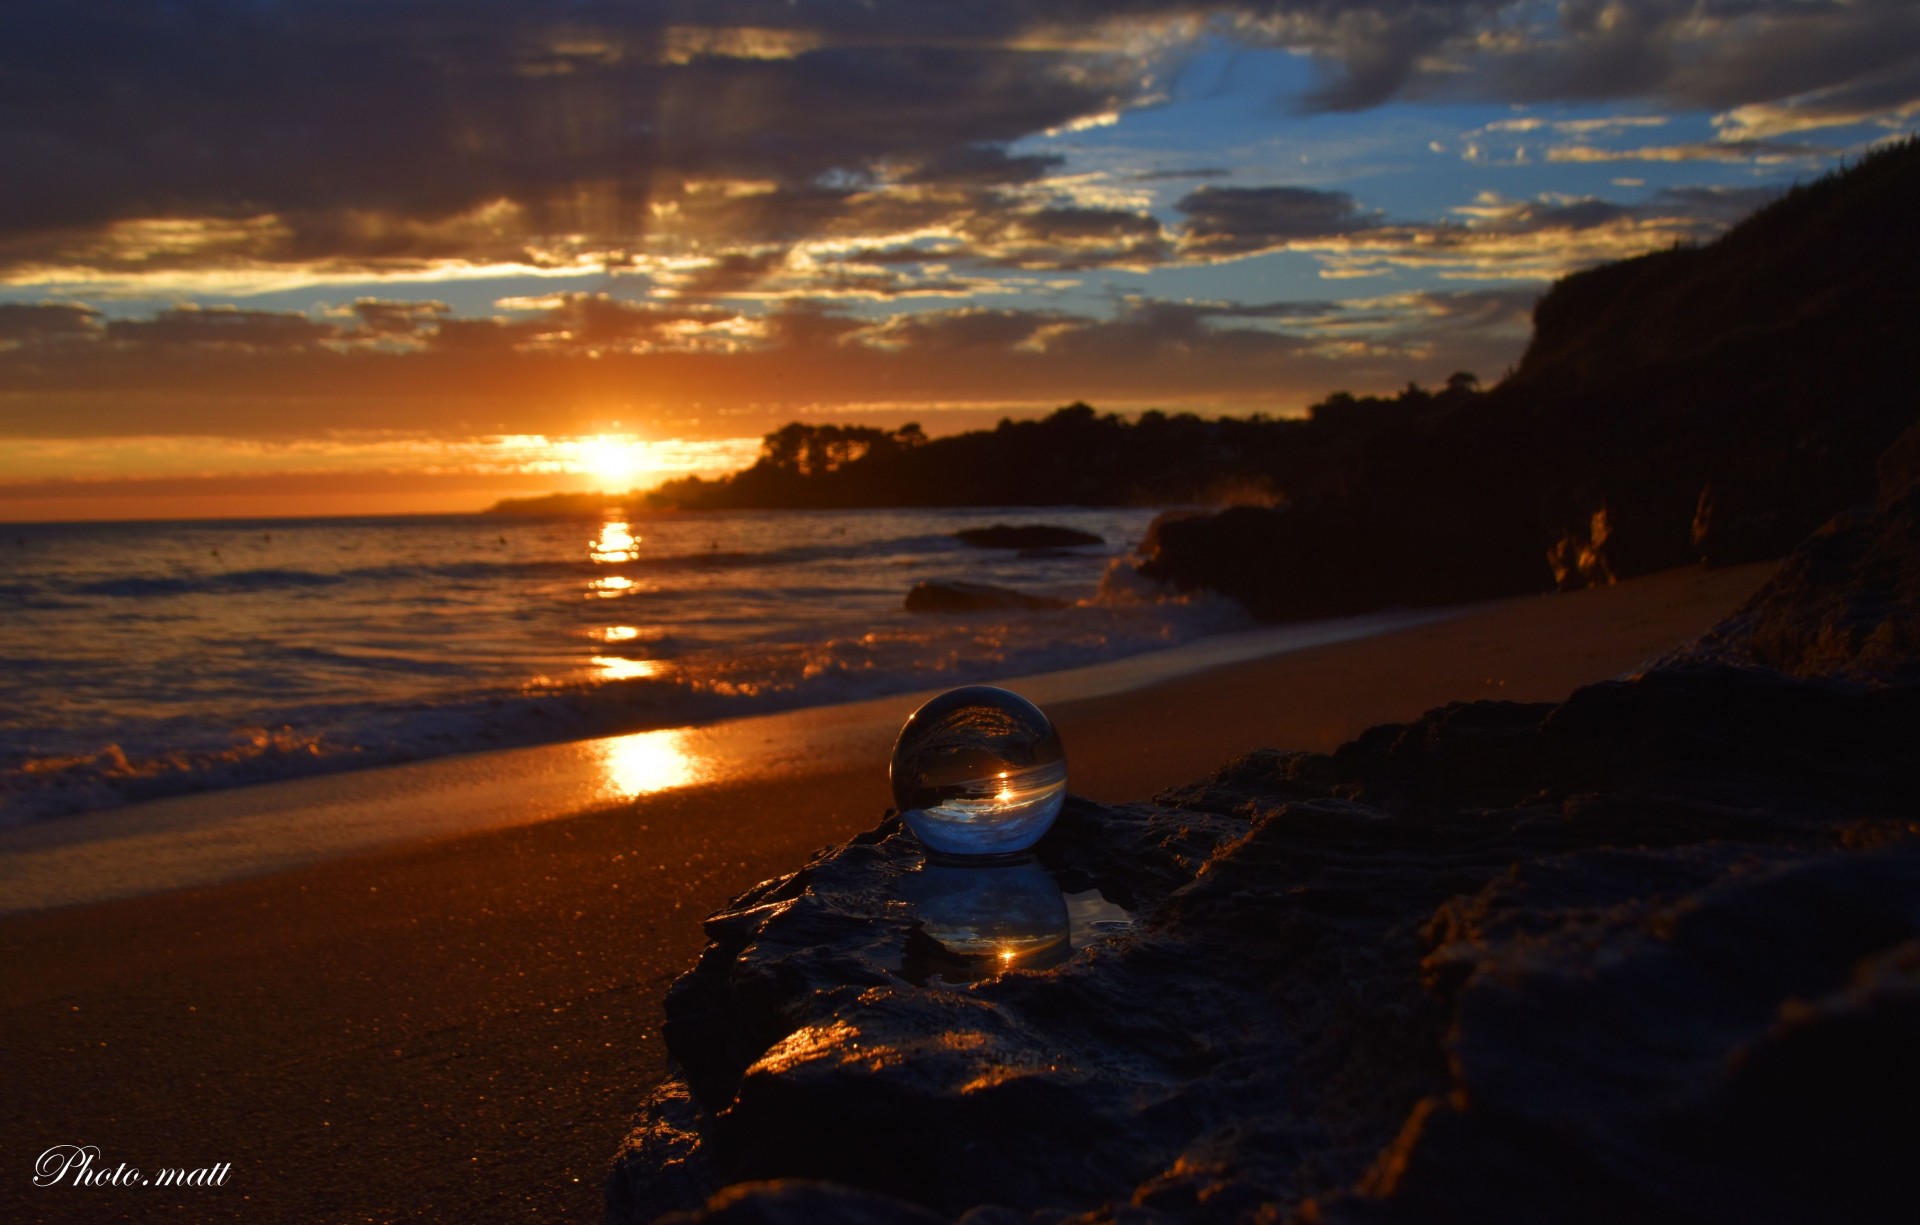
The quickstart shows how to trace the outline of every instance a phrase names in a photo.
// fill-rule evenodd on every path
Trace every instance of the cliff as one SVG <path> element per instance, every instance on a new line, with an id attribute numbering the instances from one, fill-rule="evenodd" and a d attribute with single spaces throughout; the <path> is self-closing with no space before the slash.
<path id="1" fill-rule="evenodd" d="M 1535 336 L 1517 372 L 1489 393 L 1443 404 L 1371 439 L 1344 490 L 1277 509 L 1243 508 L 1166 525 L 1152 542 L 1144 571 L 1180 587 L 1215 587 L 1273 620 L 1356 611 L 1388 604 L 1431 604 L 1611 581 L 1688 563 L 1729 564 L 1784 555 L 1830 515 L 1873 499 L 1875 458 L 1915 419 L 1920 385 L 1920 300 L 1910 285 L 1920 255 L 1920 144 L 1909 141 L 1787 195 L 1706 247 L 1673 249 L 1575 274 L 1556 284 L 1537 305 Z"/>

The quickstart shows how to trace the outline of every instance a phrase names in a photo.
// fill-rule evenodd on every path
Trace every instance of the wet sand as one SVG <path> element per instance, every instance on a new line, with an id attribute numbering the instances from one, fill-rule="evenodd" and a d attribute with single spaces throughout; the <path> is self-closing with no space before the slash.
<path id="1" fill-rule="evenodd" d="M 9 1221 L 598 1221 L 601 1178 L 632 1104 L 661 1073 L 660 997 L 701 948 L 700 917 L 755 881 L 794 869 L 811 850 L 869 827 L 886 806 L 885 749 L 911 698 L 882 720 L 841 707 L 789 716 L 790 740 L 761 745 L 768 769 L 738 776 L 754 745 L 690 735 L 666 757 L 649 749 L 630 763 L 629 790 L 690 769 L 680 784 L 562 818 L 524 795 L 480 832 L 422 842 L 448 824 L 406 823 L 411 841 L 223 883 L 0 917 L 0 1048 L 7 1056 L 6 1106 L 0 1116 L 0 1218 Z M 1102 800 L 1142 799 L 1259 746 L 1330 749 L 1362 729 L 1457 699 L 1558 700 L 1580 684 L 1624 673 L 1711 625 L 1760 584 L 1770 566 L 1663 574 L 1601 591 L 1498 602 L 1383 635 L 1224 664 L 1134 688 L 1054 701 L 1042 681 L 1026 688 L 1049 707 L 1068 746 L 1073 791 Z M 33 1159 L 54 1144 L 96 1144 L 109 1168 L 123 1161 L 147 1170 L 232 1163 L 223 1187 L 30 1187 Z M 461 793 L 369 773 L 308 795 L 337 813 L 471 806 Z M 496 771 L 536 779 L 564 758 L 486 756 L 447 773 L 481 787 Z M 613 777 L 602 750 L 574 750 L 581 775 L 559 778 L 565 795 Z M 176 800 L 174 840 L 222 825 Z M 119 846 L 122 864 L 167 854 L 162 839 Z M 201 801 L 235 819 L 245 797 Z M 31 854 L 81 854 L 57 839 Z"/>

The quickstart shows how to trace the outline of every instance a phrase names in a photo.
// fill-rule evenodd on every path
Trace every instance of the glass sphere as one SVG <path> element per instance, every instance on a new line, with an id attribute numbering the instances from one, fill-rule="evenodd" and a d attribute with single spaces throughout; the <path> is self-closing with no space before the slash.
<path id="1" fill-rule="evenodd" d="M 958 859 L 1015 855 L 1032 846 L 1051 826 L 1063 806 L 1066 792 L 1066 762 L 1059 736 L 1042 710 L 1013 692 L 989 686 L 966 686 L 943 693 L 919 708 L 904 724 L 893 750 L 890 773 L 894 799 L 907 826 L 931 853 Z"/>

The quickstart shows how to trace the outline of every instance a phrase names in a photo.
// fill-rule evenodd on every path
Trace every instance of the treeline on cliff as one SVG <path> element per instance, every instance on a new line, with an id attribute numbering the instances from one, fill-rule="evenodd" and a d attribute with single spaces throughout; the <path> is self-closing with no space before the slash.
<path id="1" fill-rule="evenodd" d="M 929 439 L 916 422 L 892 431 L 869 426 L 790 424 L 764 438 L 759 459 L 748 469 L 712 481 L 693 477 L 667 483 L 647 495 L 650 505 L 688 509 L 1037 505 L 1102 505 L 1249 502 L 1338 495 L 1376 436 L 1405 427 L 1437 406 L 1456 404 L 1477 395 L 1475 376 L 1462 372 L 1438 392 L 1411 385 L 1394 397 L 1329 396 L 1303 419 L 1203 417 L 1150 411 L 1130 420 L 1077 402 L 1036 420 L 1002 420 L 995 428 Z"/>

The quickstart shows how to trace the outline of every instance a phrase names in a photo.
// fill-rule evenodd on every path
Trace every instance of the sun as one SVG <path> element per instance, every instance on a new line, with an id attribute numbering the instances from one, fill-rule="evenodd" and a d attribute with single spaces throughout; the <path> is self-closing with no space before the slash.
<path id="1" fill-rule="evenodd" d="M 577 459 L 582 469 L 600 479 L 602 491 L 623 492 L 633 489 L 639 475 L 647 469 L 646 444 L 628 435 L 601 434 L 596 437 L 582 439 L 578 445 Z"/>

